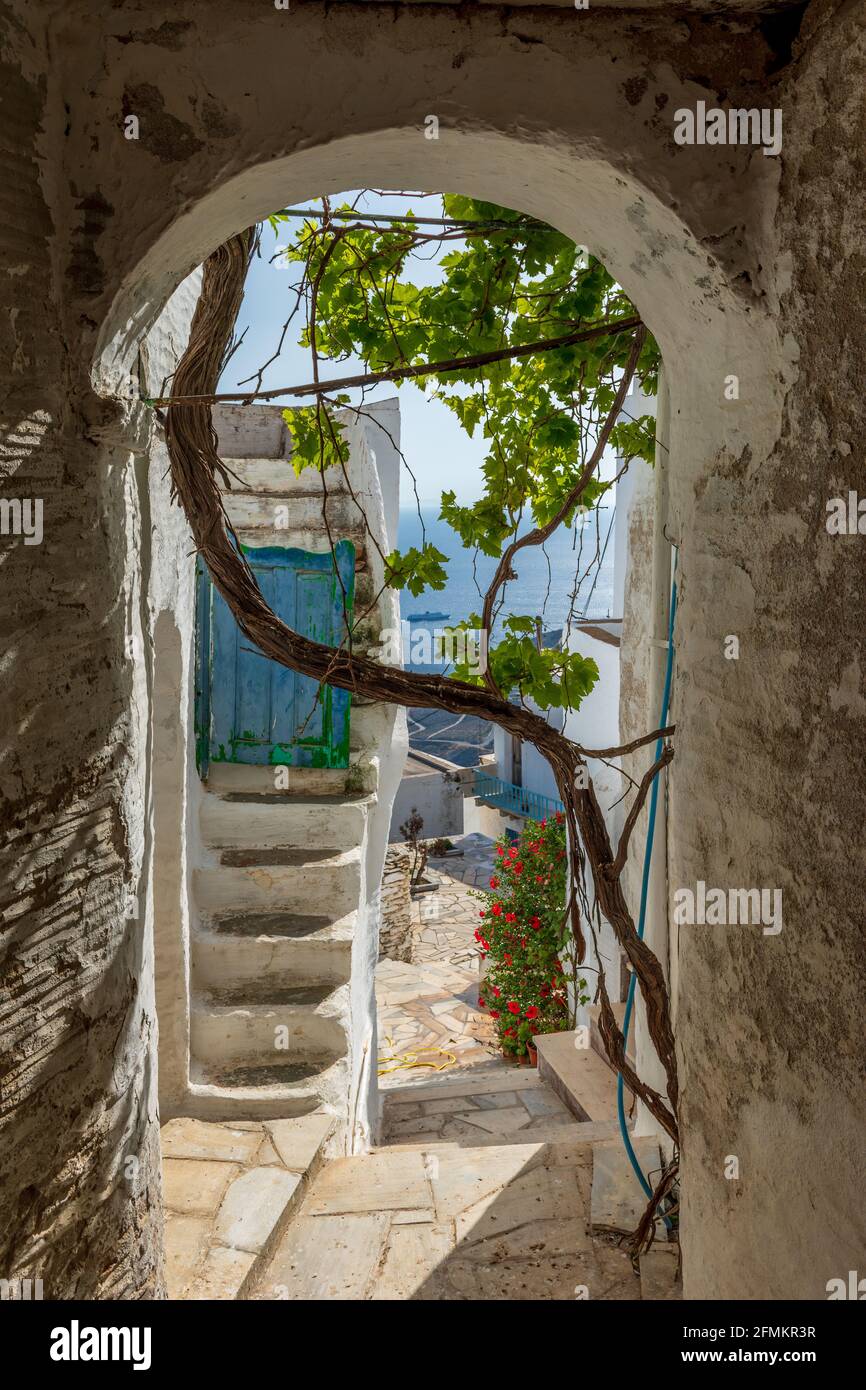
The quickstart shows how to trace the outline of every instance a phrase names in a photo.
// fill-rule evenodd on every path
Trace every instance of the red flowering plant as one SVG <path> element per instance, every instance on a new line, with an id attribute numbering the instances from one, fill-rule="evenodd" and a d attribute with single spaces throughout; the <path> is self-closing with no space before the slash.
<path id="1" fill-rule="evenodd" d="M 487 965 L 479 1002 L 496 1021 L 500 1044 L 504 1052 L 524 1056 L 534 1034 L 567 1030 L 575 1025 L 574 1005 L 588 1002 L 565 912 L 566 840 L 564 817 L 559 813 L 539 823 L 528 821 L 516 842 L 504 837 L 496 845 L 496 868 L 490 879 L 490 892 L 482 895 L 484 904 L 475 936 Z"/>

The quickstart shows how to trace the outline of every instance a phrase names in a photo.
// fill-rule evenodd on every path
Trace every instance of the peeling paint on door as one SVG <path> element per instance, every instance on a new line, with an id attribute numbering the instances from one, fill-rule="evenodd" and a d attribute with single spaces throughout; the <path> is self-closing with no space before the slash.
<path id="1" fill-rule="evenodd" d="M 322 685 L 263 656 L 241 632 L 226 602 L 216 590 L 204 565 L 199 565 L 197 601 L 196 757 L 200 774 L 205 778 L 211 761 L 340 769 L 349 766 L 349 692 Z M 353 612 L 355 553 L 353 542 L 341 540 L 332 553 L 316 554 L 284 547 L 243 547 L 266 601 L 287 625 L 302 635 L 329 645 L 340 643 Z"/>

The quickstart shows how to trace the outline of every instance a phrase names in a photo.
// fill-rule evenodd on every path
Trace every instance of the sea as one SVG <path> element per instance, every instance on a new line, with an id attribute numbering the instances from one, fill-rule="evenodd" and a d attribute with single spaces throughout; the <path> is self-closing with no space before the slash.
<path id="1" fill-rule="evenodd" d="M 572 613 L 573 619 L 617 616 L 612 613 L 614 545 L 612 529 L 613 509 L 602 509 L 580 528 L 558 530 L 544 547 L 526 547 L 514 560 L 518 577 L 505 586 L 505 599 L 493 631 L 494 642 L 502 637 L 502 619 L 509 614 L 540 618 L 547 641 L 553 644 Z M 407 668 L 420 672 L 443 672 L 446 664 L 421 659 L 433 655 L 431 643 L 417 637 L 424 630 L 430 633 L 480 612 L 485 589 L 495 571 L 497 560 L 464 548 L 449 525 L 439 519 L 438 505 L 401 508 L 399 520 L 399 550 L 420 547 L 425 539 L 447 556 L 447 583 L 443 590 L 426 589 L 417 597 L 404 590 L 400 594 L 401 617 L 407 621 L 412 614 L 430 611 L 447 614 L 447 618 L 409 623 L 410 642 L 404 644 Z M 482 754 L 493 750 L 493 732 L 488 722 L 468 717 L 458 718 L 436 709 L 413 709 L 409 711 L 410 746 L 464 766 L 475 766 Z M 604 551 L 601 566 L 593 565 L 593 558 Z"/>
<path id="2" fill-rule="evenodd" d="M 499 618 L 493 629 L 494 641 L 502 637 L 502 619 L 509 614 L 541 618 L 545 633 L 562 629 L 572 611 L 575 618 L 602 618 L 612 615 L 614 543 L 612 533 L 601 566 L 586 574 L 597 552 L 604 548 L 613 515 L 612 508 L 598 510 L 598 525 L 594 517 L 580 529 L 559 529 L 543 547 L 527 547 L 514 559 L 518 577 L 506 585 Z M 400 594 L 401 616 L 406 620 L 411 614 L 429 611 L 446 613 L 453 624 L 481 611 L 484 591 L 494 575 L 497 560 L 464 548 L 451 527 L 439 518 L 438 506 L 401 509 L 399 520 L 399 550 L 421 547 L 424 538 L 446 556 L 447 586 L 442 590 L 425 589 L 417 598 L 405 590 Z M 446 619 L 412 623 L 412 631 L 442 627 Z M 412 669 L 432 671 L 443 667 L 418 662 Z M 575 581 L 581 579 L 574 599 Z"/>

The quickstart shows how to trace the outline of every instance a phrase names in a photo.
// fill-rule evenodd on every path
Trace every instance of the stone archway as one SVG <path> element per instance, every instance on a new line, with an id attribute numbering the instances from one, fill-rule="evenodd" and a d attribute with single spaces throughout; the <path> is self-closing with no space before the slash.
<path id="1" fill-rule="evenodd" d="M 741 334 L 753 331 L 747 315 L 711 261 L 700 286 L 694 278 L 694 264 L 701 254 L 687 232 L 649 193 L 597 161 L 552 159 L 549 153 L 507 138 L 453 133 L 446 155 L 457 188 L 493 200 L 527 208 L 584 241 L 608 260 L 625 268 L 619 272 L 652 327 L 657 318 L 659 339 L 668 341 L 676 366 L 667 366 L 680 425 L 678 442 L 672 442 L 669 471 L 685 493 L 688 479 L 679 475 L 698 461 L 684 446 L 685 439 L 705 447 L 710 458 L 723 448 L 728 425 L 723 393 L 719 391 L 715 421 L 706 409 L 700 418 L 704 436 L 698 441 L 696 424 L 687 425 L 690 390 L 699 401 L 708 399 L 712 379 L 722 379 L 730 329 L 737 320 Z M 249 185 L 256 187 L 255 221 L 263 218 L 268 207 L 303 204 L 323 191 L 338 192 L 361 171 L 364 185 L 420 184 L 418 132 L 413 129 L 352 138 L 250 171 L 212 195 L 220 214 L 215 216 L 210 197 L 183 220 L 185 233 L 195 245 L 200 221 L 212 232 L 214 222 L 250 212 Z M 174 286 L 177 270 L 170 262 L 181 249 L 174 239 L 180 228 L 172 228 L 156 245 L 117 298 L 103 328 L 97 382 L 110 388 L 112 370 L 125 366 L 129 351 L 128 324 L 141 322 L 140 314 Z M 677 313 L 691 291 L 692 315 Z M 681 293 L 672 297 L 670 285 L 678 285 Z M 713 426 L 723 433 L 712 438 Z M 188 251 L 179 264 L 185 269 Z"/>

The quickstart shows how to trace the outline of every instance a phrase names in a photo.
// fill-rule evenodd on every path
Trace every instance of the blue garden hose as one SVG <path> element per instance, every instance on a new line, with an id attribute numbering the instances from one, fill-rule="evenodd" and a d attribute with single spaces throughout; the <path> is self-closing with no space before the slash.
<path id="1" fill-rule="evenodd" d="M 660 778 L 657 776 L 653 781 L 650 793 L 650 802 L 641 891 L 640 907 L 637 931 L 639 939 L 643 940 L 646 922 L 647 900 Z M 621 1136 L 633 1169 L 647 1197 L 652 1198 L 652 1189 L 646 1178 L 633 1148 L 626 1123 L 624 1100 L 624 1080 L 620 1072 L 617 1084 L 617 1111 Z M 673 636 L 677 599 L 677 587 L 674 579 L 671 595 L 666 668 L 661 714 L 658 727 L 665 728 L 667 720 L 672 678 L 673 652 Z M 623 1025 L 624 1051 L 626 1050 L 636 985 L 636 975 L 632 971 L 629 985 Z M 660 736 L 656 744 L 654 761 L 658 760 L 662 752 L 663 740 Z"/>

